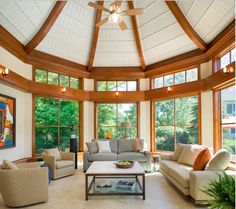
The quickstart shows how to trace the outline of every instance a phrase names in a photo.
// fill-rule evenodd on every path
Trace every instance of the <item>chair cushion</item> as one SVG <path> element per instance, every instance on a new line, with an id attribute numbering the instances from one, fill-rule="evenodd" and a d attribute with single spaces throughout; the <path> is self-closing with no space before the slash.
<path id="1" fill-rule="evenodd" d="M 133 143 L 131 139 L 119 139 L 118 142 L 118 153 L 127 152 L 132 152 L 133 150 Z"/>
<path id="2" fill-rule="evenodd" d="M 54 156 L 56 161 L 61 160 L 62 159 L 59 151 L 58 148 L 54 148 L 50 149 L 45 149 L 46 154 L 52 156 Z"/>
<path id="3" fill-rule="evenodd" d="M 171 160 L 177 161 L 179 158 L 185 146 L 192 146 L 188 144 L 177 143 L 176 146 L 174 153 L 171 157 Z"/>
<path id="4" fill-rule="evenodd" d="M 67 167 L 74 166 L 74 162 L 72 161 L 64 160 L 60 160 L 62 161 L 57 161 L 56 164 L 56 168 L 59 169 Z"/>
<path id="5" fill-rule="evenodd" d="M 109 152 L 111 153 L 95 153 L 91 155 L 89 155 L 88 159 L 90 162 L 93 161 L 116 161 L 117 159 L 117 154 L 115 153 Z"/>
<path id="6" fill-rule="evenodd" d="M 195 160 L 193 167 L 194 170 L 204 170 L 206 165 L 207 165 L 208 162 L 211 158 L 211 153 L 209 149 L 204 149 L 206 150 L 203 150 L 200 152 Z"/>
<path id="7" fill-rule="evenodd" d="M 227 150 L 223 149 L 222 149 L 218 151 L 217 151 L 210 161 L 207 164 L 205 170 L 212 171 L 216 171 L 225 170 L 229 164 L 230 162 L 230 154 Z"/>
<path id="8" fill-rule="evenodd" d="M 17 170 L 18 168 L 15 164 L 7 160 L 3 160 L 3 163 L 1 167 L 2 169 Z"/>
<path id="9" fill-rule="evenodd" d="M 124 153 L 119 153 L 118 156 L 118 160 L 126 160 L 137 161 L 144 162 L 146 161 L 146 157 L 145 157 L 144 153 L 138 152 L 122 152 Z"/>
<path id="10" fill-rule="evenodd" d="M 86 144 L 89 154 L 93 154 L 98 152 L 98 147 L 96 141 L 91 141 L 93 142 L 86 142 Z"/>

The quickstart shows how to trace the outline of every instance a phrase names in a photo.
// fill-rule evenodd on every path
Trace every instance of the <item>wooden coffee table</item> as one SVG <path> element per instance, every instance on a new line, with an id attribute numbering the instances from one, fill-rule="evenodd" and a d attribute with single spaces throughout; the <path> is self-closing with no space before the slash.
<path id="1" fill-rule="evenodd" d="M 113 161 L 95 161 L 97 162 L 93 162 L 87 171 L 85 175 L 85 198 L 87 202 L 89 196 L 108 196 L 119 195 L 138 196 L 142 196 L 144 201 L 145 199 L 145 172 L 144 170 L 138 162 L 134 162 L 134 166 L 132 168 L 124 169 L 117 168 Z M 134 190 L 130 191 L 121 191 L 119 190 L 114 186 L 116 181 L 120 181 L 121 180 L 127 180 L 135 182 L 136 187 Z M 96 190 L 97 186 L 96 185 L 96 181 L 100 180 L 98 179 L 103 179 L 107 180 L 110 179 L 113 185 L 109 191 L 102 191 Z M 92 179 L 89 183 L 89 177 L 92 177 Z M 140 179 L 141 177 L 142 181 L 140 183 Z"/>

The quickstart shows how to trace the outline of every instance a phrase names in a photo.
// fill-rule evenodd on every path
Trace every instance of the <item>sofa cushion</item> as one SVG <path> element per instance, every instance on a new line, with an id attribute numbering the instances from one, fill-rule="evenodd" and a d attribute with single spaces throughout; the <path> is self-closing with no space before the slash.
<path id="1" fill-rule="evenodd" d="M 62 159 L 59 151 L 58 148 L 53 148 L 49 149 L 45 149 L 46 154 L 52 156 L 54 156 L 56 161 L 57 161 Z"/>
<path id="2" fill-rule="evenodd" d="M 99 153 L 110 153 L 111 151 L 109 143 L 109 141 L 97 141 L 98 149 Z"/>
<path id="3" fill-rule="evenodd" d="M 98 152 L 98 147 L 96 141 L 91 141 L 93 142 L 86 142 L 86 144 L 89 154 L 93 154 Z"/>
<path id="4" fill-rule="evenodd" d="M 206 165 L 207 165 L 208 162 L 211 158 L 211 153 L 209 149 L 204 149 L 206 150 L 203 150 L 200 152 L 195 160 L 193 167 L 194 170 L 204 170 Z"/>
<path id="5" fill-rule="evenodd" d="M 212 171 L 216 171 L 225 170 L 229 164 L 230 162 L 230 154 L 227 150 L 223 149 L 222 149 L 218 151 L 217 151 L 210 161 L 207 164 L 205 170 Z"/>
<path id="6" fill-rule="evenodd" d="M 132 152 L 133 150 L 133 143 L 131 139 L 122 139 L 118 140 L 118 153 L 128 152 Z"/>
<path id="7" fill-rule="evenodd" d="M 166 173 L 170 172 L 169 171 L 169 167 L 171 167 L 171 166 L 176 164 L 176 162 L 168 160 L 161 160 L 160 163 L 160 169 L 161 167 L 164 171 L 165 170 Z"/>
<path id="8" fill-rule="evenodd" d="M 192 146 L 188 144 L 177 143 L 176 146 L 174 153 L 171 157 L 171 160 L 177 161 L 179 158 L 185 146 Z"/>
<path id="9" fill-rule="evenodd" d="M 122 152 L 124 153 L 119 153 L 118 156 L 118 160 L 126 160 L 137 161 L 144 162 L 146 161 L 146 157 L 145 157 L 144 153 L 140 152 Z"/>
<path id="10" fill-rule="evenodd" d="M 202 150 L 206 149 L 206 147 L 201 145 L 192 145 L 190 146 L 185 146 L 178 160 L 177 161 L 178 163 L 183 164 L 190 165 L 188 166 L 193 166 L 195 160 L 198 155 Z"/>
<path id="11" fill-rule="evenodd" d="M 117 154 L 115 153 L 109 152 L 111 153 L 95 153 L 91 155 L 89 155 L 88 159 L 90 162 L 95 161 L 116 161 L 117 159 Z"/>
<path id="12" fill-rule="evenodd" d="M 72 161 L 64 160 L 60 160 L 62 161 L 56 161 L 56 168 L 59 169 L 67 167 L 74 166 L 74 162 Z"/>
<path id="13" fill-rule="evenodd" d="M 18 168 L 15 164 L 7 160 L 3 160 L 3 163 L 1 167 L 2 169 L 17 170 Z"/>
<path id="14" fill-rule="evenodd" d="M 111 151 L 112 152 L 117 153 L 117 140 L 113 139 L 110 139 L 109 142 L 110 147 Z M 107 139 L 97 139 L 100 141 L 107 141 Z M 91 140 L 94 141 L 98 141 L 95 139 Z"/>

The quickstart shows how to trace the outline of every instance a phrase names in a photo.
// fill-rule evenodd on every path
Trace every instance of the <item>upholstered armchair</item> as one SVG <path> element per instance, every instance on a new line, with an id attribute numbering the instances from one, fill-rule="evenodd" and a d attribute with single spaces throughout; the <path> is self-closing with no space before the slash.
<path id="1" fill-rule="evenodd" d="M 42 167 L 37 163 L 26 163 L 17 165 L 18 169 L 17 170 L 3 169 L 0 168 L 0 191 L 3 200 L 6 205 L 10 207 L 21 207 L 33 204 L 44 202 L 48 200 L 48 167 Z"/>
<path id="2" fill-rule="evenodd" d="M 72 175 L 75 173 L 75 154 L 70 152 L 60 152 L 61 160 L 56 160 L 56 157 L 52 155 L 46 154 L 46 152 L 44 152 L 43 154 L 42 152 L 42 157 L 45 163 L 49 165 L 52 171 L 52 179 L 57 179 L 65 176 Z"/>

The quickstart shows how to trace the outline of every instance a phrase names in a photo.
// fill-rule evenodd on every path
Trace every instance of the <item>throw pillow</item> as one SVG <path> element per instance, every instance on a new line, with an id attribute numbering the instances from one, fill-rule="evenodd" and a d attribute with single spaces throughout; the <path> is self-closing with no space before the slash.
<path id="1" fill-rule="evenodd" d="M 176 161 L 178 160 L 185 146 L 190 146 L 190 145 L 179 143 L 177 145 L 176 143 L 176 148 L 173 155 L 171 156 L 171 160 Z"/>
<path id="2" fill-rule="evenodd" d="M 99 153 L 110 153 L 111 151 L 109 143 L 109 141 L 97 141 L 97 142 Z"/>
<path id="3" fill-rule="evenodd" d="M 144 148 L 144 140 L 142 139 L 133 139 L 132 143 L 133 141 L 133 151 L 136 152 L 143 152 Z"/>
<path id="4" fill-rule="evenodd" d="M 93 154 L 98 152 L 98 146 L 96 141 L 91 141 L 93 142 L 86 142 L 86 144 L 89 154 Z"/>
<path id="5" fill-rule="evenodd" d="M 199 145 L 192 145 L 190 146 L 185 146 L 177 162 L 181 164 L 185 164 L 191 166 L 193 166 L 195 160 L 199 153 L 204 149 L 206 149 L 206 147 Z"/>
<path id="6" fill-rule="evenodd" d="M 222 149 L 218 151 L 217 151 L 210 161 L 207 164 L 205 170 L 214 171 L 216 171 L 225 170 L 229 164 L 231 159 L 230 158 L 230 154 L 227 150 L 223 149 Z"/>
<path id="7" fill-rule="evenodd" d="M 211 153 L 209 149 L 204 149 L 206 150 L 203 150 L 200 152 L 195 160 L 193 167 L 194 170 L 204 170 L 206 165 L 207 165 L 208 162 L 211 158 Z"/>
<path id="8" fill-rule="evenodd" d="M 3 169 L 17 170 L 18 168 L 15 164 L 7 160 L 3 160 L 3 163 L 1 167 Z"/>
<path id="9" fill-rule="evenodd" d="M 50 149 L 45 149 L 46 154 L 49 155 L 54 156 L 56 161 L 57 161 L 62 159 L 59 151 L 58 148 L 54 148 Z"/>

